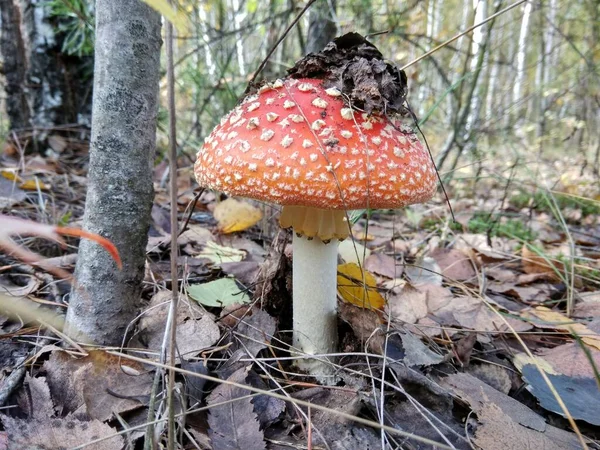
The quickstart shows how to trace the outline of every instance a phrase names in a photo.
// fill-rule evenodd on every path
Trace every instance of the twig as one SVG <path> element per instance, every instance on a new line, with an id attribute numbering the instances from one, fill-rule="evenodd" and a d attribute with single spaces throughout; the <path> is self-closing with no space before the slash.
<path id="1" fill-rule="evenodd" d="M 171 208 L 170 212 L 171 226 L 171 250 L 170 254 L 172 286 L 171 317 L 169 347 L 169 369 L 167 393 L 168 425 L 168 437 L 167 446 L 168 450 L 175 450 L 175 406 L 174 402 L 175 376 L 173 369 L 175 362 L 176 334 L 176 321 L 179 292 L 178 285 L 177 259 L 178 253 L 177 239 L 178 235 L 177 230 L 178 226 L 177 213 L 177 159 L 176 131 L 174 65 L 173 50 L 173 26 L 170 21 L 166 21 L 166 33 L 165 37 L 166 43 L 167 67 L 167 88 L 169 123 L 169 149 L 170 185 L 170 198 Z M 172 0 L 168 1 L 172 6 Z"/>
<path id="2" fill-rule="evenodd" d="M 498 16 L 529 0 L 519 0 L 513 4 L 493 14 L 484 20 L 470 27 L 458 34 L 435 47 L 419 57 L 415 59 L 403 66 L 400 70 L 404 70 L 420 61 L 434 53 L 468 33 L 492 20 Z"/>
<path id="3" fill-rule="evenodd" d="M 15 390 L 19 388 L 25 375 L 26 371 L 25 365 L 12 371 L 10 375 L 5 379 L 0 390 L 0 406 L 4 406 L 4 405 L 10 396 Z"/>

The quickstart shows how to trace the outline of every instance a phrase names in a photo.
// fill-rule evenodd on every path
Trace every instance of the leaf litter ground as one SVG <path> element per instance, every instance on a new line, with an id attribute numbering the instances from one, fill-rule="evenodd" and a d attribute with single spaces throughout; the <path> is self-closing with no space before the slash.
<path id="1" fill-rule="evenodd" d="M 597 214 L 586 214 L 576 201 L 553 211 L 550 205 L 563 195 L 593 198 L 594 193 L 577 193 L 577 186 L 563 178 L 560 187 L 540 198 L 535 187 L 506 187 L 505 180 L 485 186 L 486 195 L 471 196 L 471 184 L 457 181 L 450 186 L 459 225 L 451 223 L 442 201 L 397 212 L 377 211 L 358 220 L 353 229 L 354 238 L 340 246 L 339 289 L 340 350 L 337 360 L 341 382 L 336 386 L 320 386 L 294 368 L 288 350 L 291 340 L 291 245 L 287 232 L 265 233 L 264 229 L 276 229 L 274 209 L 238 199 L 226 203 L 212 193 L 203 193 L 178 241 L 180 249 L 179 274 L 186 288 L 176 315 L 178 352 L 177 409 L 181 448 L 307 448 L 309 438 L 313 448 L 433 448 L 420 437 L 450 448 L 582 448 L 581 439 L 592 449 L 600 436 L 600 287 L 600 226 Z M 0 319 L 4 338 L 0 342 L 2 421 L 0 448 L 78 448 L 138 448 L 144 439 L 150 406 L 158 420 L 153 433 L 158 440 L 165 430 L 164 390 L 153 386 L 168 317 L 170 295 L 168 203 L 160 165 L 156 167 L 156 196 L 149 239 L 143 311 L 118 357 L 112 349 L 85 349 L 66 341 L 56 326 L 40 327 L 41 313 L 63 317 L 71 282 L 1 253 L 0 282 L 3 298 L 24 305 L 29 314 L 7 312 Z M 39 180 L 35 189 L 1 173 L 13 188 L 1 190 L 3 212 L 44 223 L 79 225 L 86 181 L 79 171 L 49 158 L 25 157 L 23 166 L 4 154 L 4 165 L 23 180 Z M 77 241 L 72 238 L 63 248 L 35 239 L 22 239 L 17 242 L 47 258 L 46 263 L 72 274 Z M 185 224 L 194 195 L 191 173 L 183 171 L 178 182 L 180 223 Z M 349 420 L 347 414 L 371 421 L 371 426 Z M 575 421 L 580 437 L 572 429 L 563 406 Z M 127 354 L 140 358 L 143 362 L 128 360 Z"/>

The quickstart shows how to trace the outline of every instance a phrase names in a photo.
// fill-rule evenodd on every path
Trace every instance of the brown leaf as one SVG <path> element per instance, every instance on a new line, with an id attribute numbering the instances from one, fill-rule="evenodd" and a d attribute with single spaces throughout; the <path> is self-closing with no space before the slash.
<path id="1" fill-rule="evenodd" d="M 383 349 L 385 337 L 384 331 L 381 328 L 381 319 L 377 312 L 359 307 L 345 302 L 340 302 L 338 312 L 340 319 L 344 321 L 350 325 L 356 337 L 363 343 L 369 340 L 369 348 L 375 352 L 381 354 L 383 353 Z"/>
<path id="2" fill-rule="evenodd" d="M 458 250 L 474 250 L 478 255 L 482 262 L 487 263 L 497 262 L 506 260 L 510 258 L 512 251 L 509 244 L 503 239 L 496 237 L 492 237 L 488 243 L 488 236 L 484 234 L 473 234 L 465 233 L 459 235 L 455 247 Z"/>
<path id="3" fill-rule="evenodd" d="M 33 419 L 46 420 L 55 415 L 54 404 L 51 398 L 50 391 L 45 377 L 33 378 L 27 373 L 25 377 L 24 389 L 19 392 L 18 401 L 19 405 L 24 411 L 28 413 L 28 418 Z"/>
<path id="4" fill-rule="evenodd" d="M 482 404 L 477 413 L 480 424 L 475 434 L 474 442 L 481 448 L 487 450 L 504 450 L 508 448 L 521 449 L 539 449 L 550 450 L 581 449 L 577 436 L 549 425 L 544 432 L 533 430 L 516 422 L 513 418 L 503 412 L 500 407 L 492 403 Z"/>
<path id="5" fill-rule="evenodd" d="M 558 273 L 563 273 L 565 269 L 564 263 L 552 259 L 551 257 L 546 258 L 534 251 L 530 250 L 528 245 L 524 245 L 522 248 L 522 258 L 523 270 L 528 274 L 542 274 L 550 281 L 560 282 L 561 279 Z"/>
<path id="6" fill-rule="evenodd" d="M 575 342 L 561 345 L 551 349 L 541 349 L 537 352 L 537 356 L 541 357 L 552 366 L 556 373 L 572 377 L 591 378 L 595 376 L 592 365 L 580 344 Z M 596 367 L 600 370 L 600 350 L 588 345 L 587 349 Z"/>
<path id="7" fill-rule="evenodd" d="M 400 278 L 403 271 L 403 266 L 396 263 L 395 259 L 383 253 L 372 253 L 365 261 L 364 265 L 366 270 L 375 274 L 392 279 Z"/>
<path id="8" fill-rule="evenodd" d="M 392 295 L 388 298 L 388 302 L 386 306 L 386 313 L 395 321 L 399 321 L 411 324 L 415 323 L 420 319 L 425 317 L 428 313 L 427 302 L 427 291 L 420 289 L 422 286 L 416 287 L 410 284 L 406 284 L 400 293 Z"/>
<path id="9" fill-rule="evenodd" d="M 255 307 L 239 322 L 235 328 L 236 339 L 231 350 L 244 349 L 246 352 L 255 357 L 259 351 L 266 347 L 270 344 L 276 329 L 275 319 L 262 309 Z"/>
<path id="10" fill-rule="evenodd" d="M 83 421 L 70 416 L 63 418 L 50 418 L 28 420 L 24 419 L 18 419 L 6 416 L 0 416 L 8 435 L 8 449 L 61 449 L 78 447 L 104 436 L 109 436 L 115 434 L 117 430 L 97 420 Z M 122 436 L 116 436 L 97 443 L 84 446 L 88 450 L 120 450 L 124 444 Z"/>
<path id="11" fill-rule="evenodd" d="M 457 281 L 467 281 L 471 282 L 476 281 L 476 272 L 473 263 L 466 254 L 459 250 L 438 248 L 429 253 L 429 256 L 433 258 L 441 268 L 443 276 L 448 280 Z"/>
<path id="12" fill-rule="evenodd" d="M 153 379 L 153 375 L 137 362 L 120 360 L 117 356 L 111 355 L 103 351 L 91 351 L 87 357 L 75 359 L 63 352 L 53 352 L 49 360 L 44 363 L 48 382 L 53 401 L 62 414 L 67 412 L 84 411 L 92 418 L 103 421 L 112 417 L 113 413 L 122 413 L 139 407 L 148 400 Z"/>
<path id="13" fill-rule="evenodd" d="M 266 448 L 263 434 L 259 428 L 259 423 L 250 397 L 240 399 L 240 397 L 248 396 L 250 392 L 238 387 L 223 383 L 216 387 L 207 399 L 207 403 L 210 408 L 210 413 L 208 417 L 209 435 L 214 449 L 229 450 L 253 449 L 260 450 Z M 239 369 L 227 379 L 244 385 L 250 366 L 246 367 Z"/>
<path id="14" fill-rule="evenodd" d="M 177 314 L 177 327 L 176 334 L 178 350 L 183 357 L 194 355 L 199 351 L 213 345 L 221 335 L 212 315 L 206 312 L 195 302 L 190 302 L 185 296 L 180 296 Z M 164 335 L 165 326 L 172 297 L 171 291 L 165 290 L 159 292 L 153 296 L 147 309 L 140 320 L 139 328 L 141 341 L 150 349 L 158 351 L 162 346 Z"/>

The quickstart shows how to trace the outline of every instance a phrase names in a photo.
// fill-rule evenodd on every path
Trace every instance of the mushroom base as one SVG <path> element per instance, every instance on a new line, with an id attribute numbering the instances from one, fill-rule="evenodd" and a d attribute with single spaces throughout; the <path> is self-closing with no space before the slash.
<path id="1" fill-rule="evenodd" d="M 334 384 L 337 380 L 333 359 L 326 355 L 336 352 L 337 342 L 337 268 L 338 240 L 326 244 L 317 239 L 310 239 L 294 234 L 293 241 L 293 338 L 295 351 L 291 352 L 299 357 L 295 364 L 301 369 L 306 371 L 320 382 L 324 384 Z"/>
<path id="2" fill-rule="evenodd" d="M 317 237 L 325 242 L 335 239 L 343 240 L 349 236 L 350 232 L 350 228 L 346 216 L 346 211 L 342 210 L 327 210 L 310 207 L 300 206 L 284 206 L 279 221 L 282 228 L 288 228 L 293 227 L 295 233 L 310 238 Z"/>

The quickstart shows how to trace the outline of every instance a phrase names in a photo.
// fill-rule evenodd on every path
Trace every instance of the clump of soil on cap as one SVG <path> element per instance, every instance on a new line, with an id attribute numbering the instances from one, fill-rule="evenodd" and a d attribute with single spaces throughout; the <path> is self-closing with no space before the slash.
<path id="1" fill-rule="evenodd" d="M 312 78 L 323 79 L 325 88 L 335 87 L 344 94 L 343 97 L 348 106 L 370 113 L 390 114 L 395 113 L 404 115 L 408 112 L 406 107 L 407 79 L 406 74 L 393 65 L 384 61 L 384 57 L 378 49 L 361 35 L 357 33 L 348 33 L 333 40 L 320 53 L 311 53 L 298 61 L 294 67 L 288 70 L 289 75 L 294 78 Z"/>

